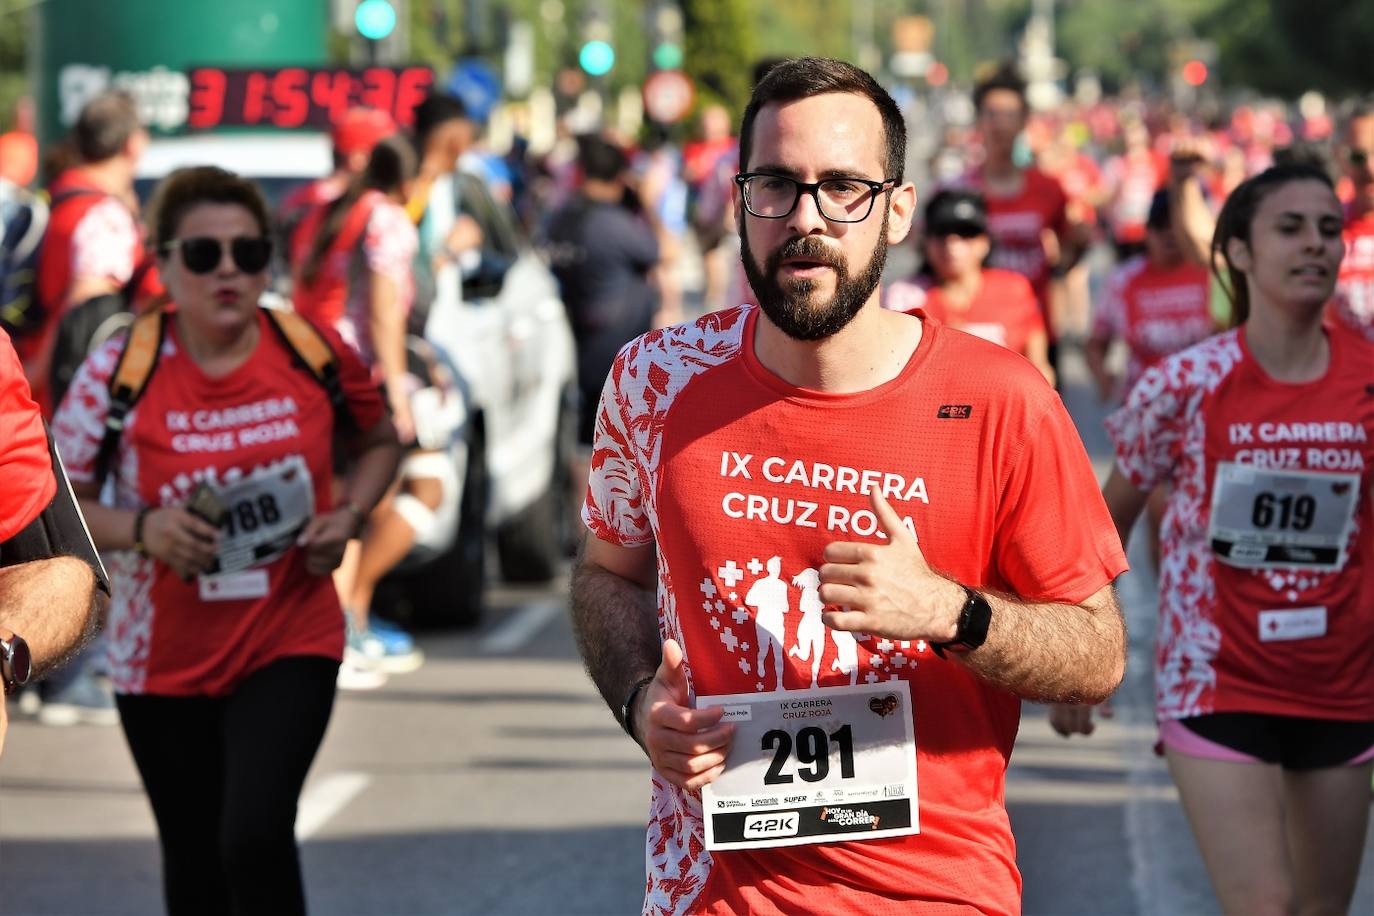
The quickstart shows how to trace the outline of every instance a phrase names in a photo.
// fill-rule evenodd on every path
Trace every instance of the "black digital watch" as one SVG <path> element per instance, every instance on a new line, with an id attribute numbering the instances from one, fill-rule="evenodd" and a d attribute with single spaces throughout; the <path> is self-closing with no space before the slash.
<path id="1" fill-rule="evenodd" d="M 951 641 L 940 643 L 930 643 L 931 647 L 938 656 L 943 659 L 947 649 L 962 652 L 971 651 L 982 646 L 987 638 L 992 613 L 991 606 L 983 595 L 967 586 L 961 585 L 967 597 L 959 616 L 955 637 Z"/>

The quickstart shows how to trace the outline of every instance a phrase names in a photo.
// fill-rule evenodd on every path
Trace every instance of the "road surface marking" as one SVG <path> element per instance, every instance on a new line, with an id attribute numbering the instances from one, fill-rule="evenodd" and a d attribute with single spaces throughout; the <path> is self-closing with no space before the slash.
<path id="1" fill-rule="evenodd" d="M 299 808 L 296 824 L 296 836 L 298 841 L 303 841 L 314 835 L 335 815 L 345 807 L 371 783 L 371 776 L 361 772 L 344 771 L 327 775 L 311 785 L 303 795 Z"/>
<path id="2" fill-rule="evenodd" d="M 482 654 L 505 654 L 515 651 L 524 645 L 538 633 L 564 609 L 562 602 L 546 601 L 523 606 L 495 628 L 480 639 L 478 647 Z"/>

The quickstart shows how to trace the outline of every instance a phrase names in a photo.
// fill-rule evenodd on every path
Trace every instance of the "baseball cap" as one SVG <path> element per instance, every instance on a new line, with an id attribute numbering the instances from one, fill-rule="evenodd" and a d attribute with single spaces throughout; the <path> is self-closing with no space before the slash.
<path id="1" fill-rule="evenodd" d="M 380 140 L 397 132 L 398 128 L 393 118 L 385 112 L 378 109 L 359 107 L 355 107 L 346 111 L 333 127 L 332 140 L 335 150 L 341 154 L 368 153 Z"/>
<path id="2" fill-rule="evenodd" d="M 970 190 L 958 189 L 948 189 L 936 193 L 927 204 L 924 223 L 926 232 L 933 235 L 968 233 L 977 235 L 986 234 L 987 230 L 986 204 L 982 195 Z"/>

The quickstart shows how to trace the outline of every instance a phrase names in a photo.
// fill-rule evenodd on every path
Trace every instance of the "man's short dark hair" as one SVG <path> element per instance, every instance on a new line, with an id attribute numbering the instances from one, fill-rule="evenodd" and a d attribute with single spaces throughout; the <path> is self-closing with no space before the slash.
<path id="1" fill-rule="evenodd" d="M 130 95 L 121 91 L 106 91 L 95 96 L 82 109 L 72 129 L 71 140 L 82 162 L 93 163 L 105 161 L 120 154 L 131 136 L 141 129 L 136 103 Z"/>
<path id="2" fill-rule="evenodd" d="M 414 130 L 418 148 L 422 150 L 429 137 L 437 127 L 446 122 L 457 120 L 470 120 L 466 107 L 461 100 L 456 97 L 439 92 L 432 92 L 414 107 Z"/>
<path id="3" fill-rule="evenodd" d="M 624 151 L 617 145 L 600 136 L 593 134 L 584 134 L 577 137 L 577 163 L 584 177 L 595 180 L 611 182 L 619 179 L 627 167 L 628 161 Z"/>
<path id="4" fill-rule="evenodd" d="M 985 98 L 991 92 L 1000 90 L 1013 92 L 1019 100 L 1023 113 L 1028 111 L 1027 92 L 1027 83 L 1013 65 L 1004 64 L 986 78 L 976 84 L 973 96 L 975 111 L 981 112 Z"/>
<path id="5" fill-rule="evenodd" d="M 739 142 L 741 169 L 747 169 L 752 145 L 752 130 L 758 114 L 766 105 L 792 102 L 828 93 L 849 93 L 865 97 L 876 106 L 882 118 L 886 149 L 886 174 L 882 177 L 902 181 L 906 152 L 906 130 L 903 116 L 896 103 L 883 87 L 867 72 L 847 62 L 831 59 L 808 57 L 780 62 L 771 68 L 755 87 L 742 119 Z"/>

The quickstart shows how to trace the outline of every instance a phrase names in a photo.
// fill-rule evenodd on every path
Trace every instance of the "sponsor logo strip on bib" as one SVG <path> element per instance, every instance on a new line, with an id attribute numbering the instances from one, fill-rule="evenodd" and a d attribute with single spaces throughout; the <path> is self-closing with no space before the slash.
<path id="1" fill-rule="evenodd" d="M 725 720 L 735 723 L 735 734 L 723 774 L 702 790 L 707 849 L 746 849 L 892 837 L 919 833 L 914 731 L 909 683 L 902 680 L 871 685 L 698 697 L 697 708 L 722 706 Z"/>

